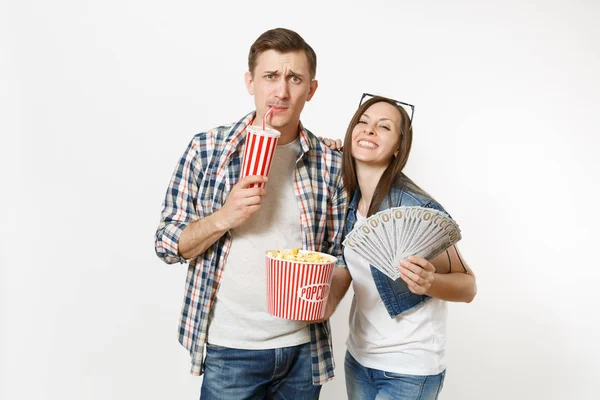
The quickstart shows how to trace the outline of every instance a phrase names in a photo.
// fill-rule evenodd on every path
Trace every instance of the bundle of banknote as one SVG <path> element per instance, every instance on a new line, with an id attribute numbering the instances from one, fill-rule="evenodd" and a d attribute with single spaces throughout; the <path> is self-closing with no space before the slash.
<path id="1" fill-rule="evenodd" d="M 356 224 L 354 228 L 346 237 L 343 244 L 353 250 L 370 264 L 394 280 L 400 277 L 398 266 L 401 260 L 411 256 L 419 256 L 431 260 L 461 239 L 460 229 L 455 221 L 444 212 L 433 209 L 414 206 L 415 207 L 395 207 L 377 213 Z"/>

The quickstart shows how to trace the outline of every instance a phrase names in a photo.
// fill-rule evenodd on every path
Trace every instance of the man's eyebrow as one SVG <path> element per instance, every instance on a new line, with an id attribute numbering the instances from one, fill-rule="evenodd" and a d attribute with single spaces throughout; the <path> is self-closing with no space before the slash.
<path id="1" fill-rule="evenodd" d="M 304 78 L 304 75 L 300 73 L 298 73 L 292 70 L 289 70 L 286 75 L 287 76 L 292 76 L 300 78 Z M 277 70 L 268 70 L 263 72 L 264 75 L 279 75 L 281 71 Z"/>
<path id="2" fill-rule="evenodd" d="M 287 75 L 290 76 L 295 76 L 301 78 L 305 77 L 303 75 L 303 74 L 295 72 L 296 71 L 290 70 Z"/>

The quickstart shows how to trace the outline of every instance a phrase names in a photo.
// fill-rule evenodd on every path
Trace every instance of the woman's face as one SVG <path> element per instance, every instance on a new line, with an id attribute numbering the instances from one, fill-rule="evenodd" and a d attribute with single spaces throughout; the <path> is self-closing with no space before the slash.
<path id="1" fill-rule="evenodd" d="M 365 111 L 352 131 L 352 155 L 355 160 L 374 165 L 387 166 L 398 150 L 399 144 L 401 116 L 396 107 L 384 102 L 379 102 L 372 105 Z"/>

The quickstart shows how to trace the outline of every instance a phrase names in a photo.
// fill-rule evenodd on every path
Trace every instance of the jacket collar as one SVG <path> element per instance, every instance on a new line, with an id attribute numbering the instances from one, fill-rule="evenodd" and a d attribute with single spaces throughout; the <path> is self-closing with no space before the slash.
<path id="1" fill-rule="evenodd" d="M 352 199 L 348 207 L 348 213 L 352 212 L 353 213 L 356 211 L 360 197 L 360 189 L 357 187 L 352 197 Z"/>
<path id="2" fill-rule="evenodd" d="M 389 195 L 384 198 L 382 202 L 378 211 L 385 210 L 393 206 L 392 203 L 396 203 L 399 198 L 401 197 L 404 192 L 404 189 L 392 185 Z M 348 207 L 348 213 L 352 212 L 353 214 L 357 210 L 359 199 L 360 201 L 360 190 L 358 186 L 353 195 Z M 390 204 L 390 199 L 393 200 Z"/>

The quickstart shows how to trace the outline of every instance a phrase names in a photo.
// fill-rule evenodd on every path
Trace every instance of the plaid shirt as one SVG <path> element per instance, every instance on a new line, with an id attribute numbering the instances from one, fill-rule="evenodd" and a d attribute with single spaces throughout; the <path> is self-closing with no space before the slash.
<path id="1" fill-rule="evenodd" d="M 255 111 L 232 125 L 219 127 L 194 136 L 176 167 L 168 188 L 163 205 L 162 218 L 155 236 L 155 252 L 167 264 L 187 262 L 179 255 L 178 244 L 181 233 L 189 223 L 212 214 L 221 208 L 233 186 L 239 179 L 245 139 L 245 129 L 254 119 Z M 295 190 L 299 209 L 303 249 L 324 252 L 338 257 L 338 265 L 343 266 L 341 243 L 347 205 L 347 196 L 342 184 L 341 171 L 341 154 L 328 149 L 312 133 L 300 126 L 299 134 L 301 147 L 294 171 Z M 189 261 L 184 302 L 179 327 L 179 341 L 190 353 L 192 360 L 191 374 L 197 375 L 203 374 L 203 356 L 207 333 L 209 314 L 214 303 L 232 240 L 231 233 L 227 232 L 201 255 Z M 317 324 L 309 324 L 314 384 L 321 384 L 334 377 L 334 366 L 329 321 Z"/>

